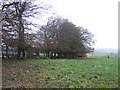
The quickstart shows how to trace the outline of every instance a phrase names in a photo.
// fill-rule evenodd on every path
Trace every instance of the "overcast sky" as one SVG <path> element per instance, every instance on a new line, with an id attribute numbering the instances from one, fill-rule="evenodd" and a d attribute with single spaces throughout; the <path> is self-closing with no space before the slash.
<path id="1" fill-rule="evenodd" d="M 120 0 L 43 0 L 46 1 L 50 4 L 53 5 L 54 11 L 60 16 L 64 16 L 62 17 L 67 18 L 74 23 L 79 26 L 82 26 L 87 29 L 95 35 L 94 38 L 96 41 L 95 46 L 93 47 L 110 48 L 117 48 L 118 46 L 118 1 Z"/>

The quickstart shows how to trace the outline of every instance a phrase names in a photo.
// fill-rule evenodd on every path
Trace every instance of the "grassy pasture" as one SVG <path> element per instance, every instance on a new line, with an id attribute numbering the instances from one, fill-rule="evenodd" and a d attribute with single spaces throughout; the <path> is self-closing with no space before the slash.
<path id="1" fill-rule="evenodd" d="M 118 60 L 114 58 L 97 58 L 99 59 L 90 60 L 64 59 L 54 59 L 48 60 L 50 59 L 40 60 L 34 60 L 12 61 L 3 61 L 3 88 L 17 88 L 21 87 L 26 88 L 114 88 L 118 87 Z"/>
<path id="2" fill-rule="evenodd" d="M 107 58 L 109 56 L 111 58 L 117 58 L 118 57 L 118 53 L 113 53 L 101 52 L 92 52 L 94 53 L 90 53 L 89 52 L 88 57 L 90 57 L 103 58 Z"/>

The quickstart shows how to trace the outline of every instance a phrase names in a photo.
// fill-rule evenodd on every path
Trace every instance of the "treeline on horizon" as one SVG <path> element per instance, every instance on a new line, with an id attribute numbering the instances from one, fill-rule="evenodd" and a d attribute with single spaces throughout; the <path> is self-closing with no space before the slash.
<path id="1" fill-rule="evenodd" d="M 35 56 L 39 57 L 37 58 L 44 56 L 48 58 L 74 58 L 78 56 L 83 57 L 85 57 L 87 52 L 88 53 L 95 51 L 92 45 L 94 43 L 93 36 L 88 30 L 83 28 L 84 27 L 77 26 L 68 20 L 60 17 L 50 17 L 48 20 L 46 25 L 42 25 L 36 32 L 30 32 L 32 29 L 29 27 L 32 26 L 36 27 L 38 25 L 36 25 L 32 22 L 29 21 L 28 18 L 33 17 L 35 17 L 43 12 L 49 10 L 49 6 L 40 4 L 41 5 L 36 5 L 32 2 L 11 2 L 7 3 L 3 3 L 2 6 L 2 31 L 2 58 L 14 58 L 21 59 L 28 58 L 32 58 Z"/>

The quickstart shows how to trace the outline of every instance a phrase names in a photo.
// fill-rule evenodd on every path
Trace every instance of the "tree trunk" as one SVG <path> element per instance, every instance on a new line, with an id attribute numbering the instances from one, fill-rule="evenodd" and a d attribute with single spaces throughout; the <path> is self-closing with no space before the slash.
<path id="1" fill-rule="evenodd" d="M 18 18 L 19 22 L 19 29 L 18 36 L 19 34 L 18 47 L 18 58 L 22 58 L 22 60 L 25 56 L 24 43 L 25 45 L 24 36 L 24 28 L 22 20 L 22 15 L 20 14 Z"/>
<path id="2" fill-rule="evenodd" d="M 58 53 L 54 52 L 54 57 L 55 59 L 57 55 L 56 54 Z"/>
<path id="3" fill-rule="evenodd" d="M 49 58 L 50 57 L 49 52 L 48 50 L 47 52 L 47 57 Z"/>
<path id="4" fill-rule="evenodd" d="M 6 43 L 6 57 L 9 58 L 8 51 L 8 45 Z"/>
<path id="5" fill-rule="evenodd" d="M 23 49 L 22 53 L 22 57 L 25 58 L 25 50 Z"/>

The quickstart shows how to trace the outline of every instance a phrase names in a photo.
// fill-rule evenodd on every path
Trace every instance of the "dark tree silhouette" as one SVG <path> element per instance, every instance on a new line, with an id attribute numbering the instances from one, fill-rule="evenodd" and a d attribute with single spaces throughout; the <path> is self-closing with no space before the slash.
<path id="1" fill-rule="evenodd" d="M 11 2 L 7 3 L 4 3 L 2 6 L 2 25 L 3 37 L 3 41 L 4 47 L 6 44 L 6 48 L 11 45 L 17 47 L 17 52 L 18 58 L 24 58 L 25 56 L 25 51 L 27 42 L 24 41 L 26 41 L 25 38 L 25 33 L 27 33 L 29 29 L 30 31 L 29 25 L 34 25 L 35 27 L 35 24 L 32 24 L 32 23 L 28 21 L 28 18 L 32 17 L 36 17 L 37 14 L 40 14 L 49 8 L 48 6 L 39 5 L 35 5 L 34 2 Z M 6 54 L 8 53 L 8 49 L 5 50 L 7 50 Z"/>
<path id="2" fill-rule="evenodd" d="M 79 56 L 84 57 L 82 56 L 86 56 L 86 53 L 92 52 L 94 50 L 92 47 L 93 42 L 94 44 L 93 36 L 88 30 L 83 28 L 84 27 L 78 27 L 71 22 L 67 19 L 59 18 L 61 17 L 55 17 L 57 18 L 52 17 L 48 19 L 47 25 L 45 25 L 41 26 L 39 31 L 35 33 L 35 32 L 30 33 L 29 31 L 33 29 L 30 28 L 30 26 L 36 26 L 34 27 L 38 26 L 31 21 L 28 20 L 36 17 L 38 16 L 36 15 L 41 15 L 42 12 L 46 12 L 50 7 L 50 6 L 42 4 L 36 6 L 34 2 L 11 2 L 7 3 L 3 3 L 1 11 L 2 11 L 2 19 L 1 17 L 2 25 L 2 42 L 3 56 L 10 57 L 10 54 L 13 55 L 17 56 L 18 59 L 23 59 L 26 57 L 32 58 L 34 52 L 34 56 L 39 56 L 41 52 L 42 53 L 48 57 L 53 58 L 59 57 L 57 58 L 73 58 Z"/>
<path id="3" fill-rule="evenodd" d="M 88 31 L 88 30 L 81 27 L 76 27 L 73 23 L 68 21 L 67 19 L 57 18 L 51 18 L 47 20 L 49 21 L 48 22 L 47 25 L 41 27 L 40 31 L 37 33 L 41 33 L 41 31 L 43 35 L 42 35 L 43 37 L 41 45 L 42 45 L 41 50 L 46 53 L 48 57 L 57 57 L 55 56 L 62 58 L 72 58 L 78 56 L 78 55 L 85 56 L 85 54 L 93 51 L 93 48 L 91 48 L 92 43 L 94 43 L 94 41 L 92 39 L 93 35 L 89 32 Z"/>

